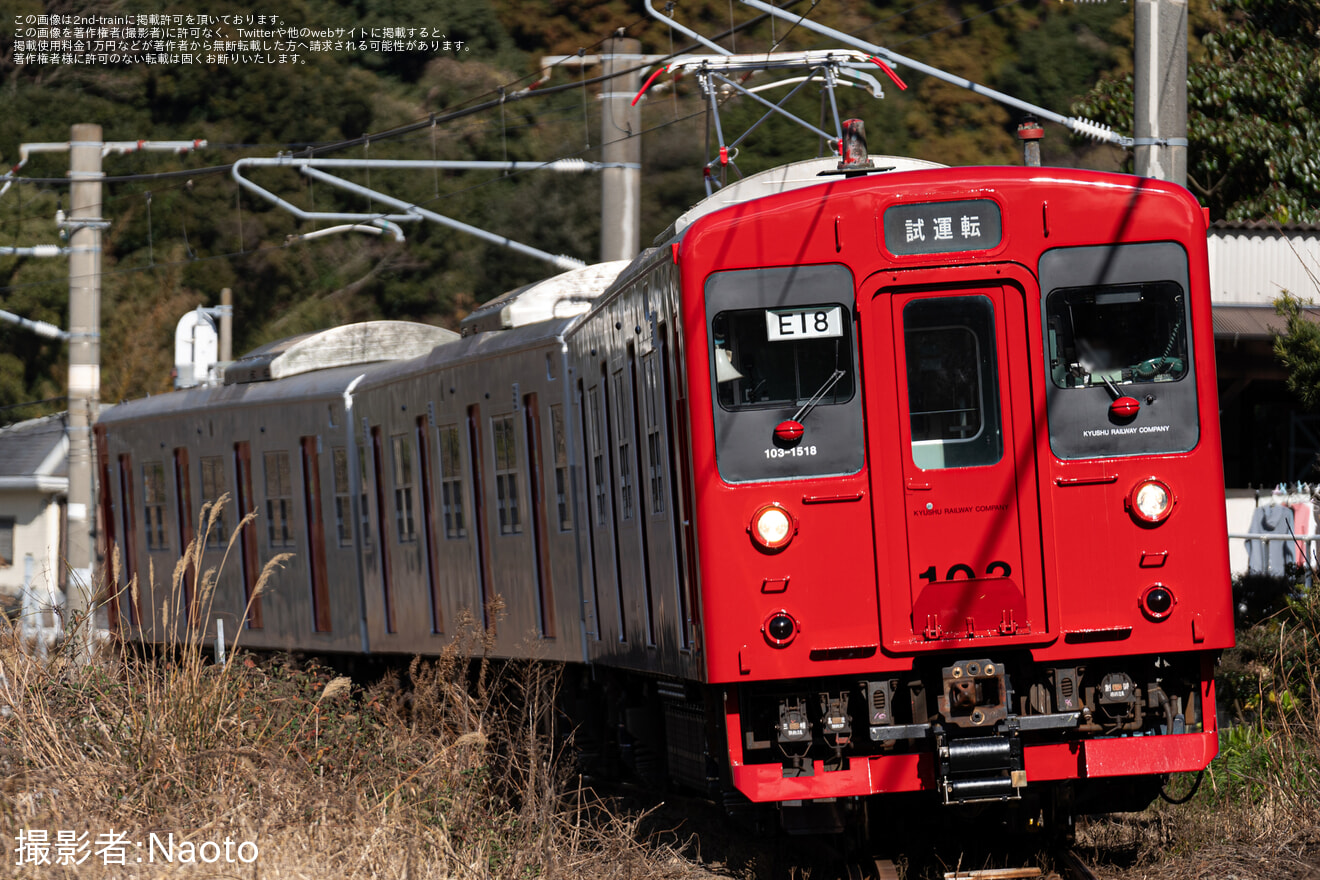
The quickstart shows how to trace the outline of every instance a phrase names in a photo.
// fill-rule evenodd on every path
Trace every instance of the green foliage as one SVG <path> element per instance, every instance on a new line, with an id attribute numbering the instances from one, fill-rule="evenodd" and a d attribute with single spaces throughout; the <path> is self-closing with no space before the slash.
<path id="1" fill-rule="evenodd" d="M 1286 384 L 1308 410 L 1320 409 L 1320 325 L 1310 318 L 1304 308 L 1309 304 L 1286 291 L 1282 296 L 1275 300 L 1275 311 L 1286 319 L 1286 331 L 1274 339 L 1274 352 L 1288 372 Z"/>
<path id="2" fill-rule="evenodd" d="M 13 66 L 0 53 L 0 112 L 12 124 L 0 129 L 0 162 L 13 163 L 19 142 L 67 140 L 71 123 L 100 122 L 107 140 L 207 138 L 211 148 L 181 158 L 145 153 L 106 158 L 107 175 L 191 170 L 193 176 L 106 183 L 102 399 L 111 402 L 169 389 L 174 324 L 185 309 L 217 303 L 221 287 L 232 288 L 236 307 L 235 348 L 238 353 L 276 338 L 349 321 L 387 317 L 456 325 L 473 305 L 548 274 L 549 266 L 430 223 L 405 224 L 406 242 L 348 234 L 289 244 L 287 237 L 328 225 L 303 221 L 235 186 L 224 166 L 238 158 L 309 149 L 334 158 L 546 159 L 567 155 L 600 158 L 599 87 L 516 102 L 402 136 L 358 142 L 363 133 L 384 131 L 484 101 L 529 83 L 544 53 L 598 52 L 603 38 L 623 27 L 650 54 L 685 48 L 685 38 L 646 16 L 635 0 L 275 0 L 259 12 L 310 27 L 426 27 L 465 44 L 465 50 L 434 54 L 351 52 L 307 53 L 297 68 L 238 64 L 144 65 L 135 67 Z M 1009 7 L 991 0 L 935 4 L 835 0 L 793 7 L 822 22 L 938 66 L 1058 109 L 1083 92 L 1098 71 L 1121 62 L 1127 50 L 1122 4 L 1074 4 L 1027 0 Z M 600 183 L 592 176 L 345 172 L 345 177 L 549 252 L 591 260 L 598 251 Z M 839 90 L 839 113 L 867 120 L 872 153 L 916 156 L 946 163 L 1021 163 L 1016 115 L 980 97 L 908 70 L 899 71 L 912 87 L 902 92 L 875 69 L 887 97 L 879 102 L 857 88 Z M 643 246 L 704 194 L 701 167 L 708 157 L 704 98 L 689 77 L 643 102 Z M 0 324 L 0 406 L 62 394 L 64 347 Z M 0 258 L 0 308 L 63 326 L 67 310 L 67 265 L 59 260 Z M 64 185 L 15 185 L 0 201 L 0 243 L 21 245 L 54 242 L 56 200 L 68 201 Z M 739 147 L 738 171 L 745 174 L 814 154 L 819 143 L 798 127 L 776 116 Z M 368 201 L 285 170 L 258 169 L 248 176 L 294 204 L 316 211 L 365 211 Z M 738 52 L 819 48 L 824 42 L 809 30 L 766 19 L 722 41 Z M 755 11 L 713 0 L 684 0 L 672 9 L 676 20 L 709 35 L 752 21 Z M 723 101 L 726 138 L 743 132 L 763 111 L 749 99 L 735 96 Z M 789 111 L 814 123 L 828 117 L 828 103 L 813 85 L 788 102 Z M 24 177 L 64 179 L 68 156 L 35 154 L 22 171 Z M 1047 161 L 1071 164 L 1088 161 L 1052 132 L 1043 145 Z M 173 2 L 154 7 L 131 0 L 113 13 L 198 12 Z M 231 0 L 216 0 L 209 14 L 257 13 Z M 46 12 L 38 0 L 17 0 L 19 14 Z M 557 70 L 552 84 L 570 83 L 582 73 Z"/>
<path id="3" fill-rule="evenodd" d="M 1320 140 L 1320 6 L 1313 0 L 1210 0 L 1209 10 L 1193 8 L 1192 27 L 1203 49 L 1194 53 L 1188 76 L 1188 183 L 1217 219 L 1242 220 L 1270 218 L 1280 222 L 1320 222 L 1320 160 L 1316 159 L 1313 145 Z M 1078 107 L 1078 111 L 1125 131 L 1132 130 L 1132 77 L 1105 77 Z"/>
<path id="4" fill-rule="evenodd" d="M 1320 645 L 1320 591 L 1298 584 L 1271 617 L 1237 631 L 1237 645 L 1225 653 L 1217 676 L 1220 703 L 1227 705 L 1238 723 L 1227 731 L 1221 742 L 1223 758 L 1210 768 L 1214 778 L 1213 793 L 1205 795 L 1218 803 L 1280 801 L 1292 815 L 1301 816 L 1312 811 L 1320 794 L 1320 693 L 1316 690 L 1317 671 L 1315 664 Z"/>

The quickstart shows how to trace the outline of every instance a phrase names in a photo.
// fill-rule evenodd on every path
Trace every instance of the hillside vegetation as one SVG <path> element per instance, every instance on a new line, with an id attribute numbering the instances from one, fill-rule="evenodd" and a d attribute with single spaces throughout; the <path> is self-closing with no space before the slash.
<path id="1" fill-rule="evenodd" d="M 592 53 L 618 28 L 656 55 L 685 48 L 682 35 L 649 18 L 638 0 L 443 0 L 439 3 L 273 0 L 264 11 L 291 25 L 314 27 L 428 26 L 465 46 L 440 53 L 310 52 L 300 65 L 14 66 L 9 21 L 0 37 L 0 163 L 13 166 L 20 142 L 67 141 L 72 123 L 99 122 L 106 140 L 205 138 L 210 146 L 186 157 L 146 152 L 106 158 L 103 300 L 103 401 L 112 402 L 169 389 L 174 325 L 186 309 L 217 303 L 221 287 L 232 288 L 236 305 L 235 350 L 343 322 L 377 318 L 420 320 L 452 327 L 477 303 L 550 273 L 553 267 L 432 224 L 409 224 L 406 242 L 349 234 L 286 245 L 286 237 L 315 228 L 239 189 L 226 171 L 235 158 L 290 152 L 340 158 L 600 159 L 599 84 L 515 101 L 515 93 L 537 79 L 541 55 Z M 1126 56 L 1127 6 L 1019 0 L 1015 2 L 805 0 L 794 7 L 816 20 L 1061 111 Z M 591 261 L 599 248 L 600 183 L 590 176 L 348 172 L 344 176 L 536 247 Z M 1018 120 L 998 105 L 907 70 L 907 92 L 886 84 L 884 101 L 843 88 L 841 112 L 866 118 L 873 152 L 911 155 L 952 164 L 1021 162 L 1013 134 Z M 684 80 L 643 102 L 643 243 L 701 196 L 707 119 L 695 82 Z M 11 187 L 0 201 L 0 243 L 14 247 L 56 242 L 56 207 L 67 207 L 67 154 L 35 154 L 20 174 L 35 181 Z M 64 346 L 0 323 L 0 407 L 61 396 L 64 385 Z M 740 52 L 825 46 L 808 30 L 757 18 L 752 9 L 704 1 L 675 4 L 676 20 L 709 36 L 738 27 L 723 43 Z M 0 256 L 0 309 L 62 326 L 67 322 L 67 261 Z M 807 133 L 776 117 L 744 143 L 737 162 L 744 173 L 817 153 L 820 145 Z M 283 169 L 250 176 L 296 204 L 319 211 L 368 210 L 367 202 Z M 194 12 L 191 7 L 104 1 L 78 5 L 78 12 Z M 724 103 L 725 131 L 739 133 L 758 115 L 744 98 Z M 1067 132 L 1051 127 L 1045 146 L 1046 161 L 1076 164 Z M 819 121 L 823 98 L 808 88 L 789 107 L 805 119 Z M 59 12 L 61 4 L 16 0 L 14 14 Z M 543 87 L 571 85 L 584 74 L 563 67 Z M 1088 160 L 1114 168 L 1122 154 L 1105 148 Z M 41 407 L 0 410 L 0 419 L 32 417 Z M 209 11 L 216 15 L 253 11 L 222 1 Z M 434 118 L 436 122 L 398 136 L 390 130 Z M 186 176 L 119 178 L 184 170 Z M 462 111 L 487 100 L 496 106 L 466 115 Z"/>

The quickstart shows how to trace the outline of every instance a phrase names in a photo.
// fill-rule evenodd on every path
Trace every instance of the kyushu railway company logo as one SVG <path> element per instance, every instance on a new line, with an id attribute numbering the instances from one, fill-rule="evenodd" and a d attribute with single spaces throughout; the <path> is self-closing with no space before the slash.
<path id="1" fill-rule="evenodd" d="M 254 840 L 237 841 L 230 837 L 198 841 L 190 835 L 171 832 L 149 832 L 144 839 L 135 839 L 131 834 L 112 831 L 103 832 L 92 838 L 89 832 L 78 833 L 68 830 L 22 829 L 15 836 L 15 866 L 79 866 L 89 862 L 105 866 L 143 864 L 253 864 L 258 860 L 259 850 Z"/>
<path id="2" fill-rule="evenodd" d="M 982 504 L 944 507 L 936 507 L 928 504 L 926 507 L 913 509 L 912 514 L 916 516 L 930 516 L 951 515 L 973 513 L 986 513 L 1004 511 L 1009 509 L 1009 504 L 1005 503 L 996 504 Z"/>

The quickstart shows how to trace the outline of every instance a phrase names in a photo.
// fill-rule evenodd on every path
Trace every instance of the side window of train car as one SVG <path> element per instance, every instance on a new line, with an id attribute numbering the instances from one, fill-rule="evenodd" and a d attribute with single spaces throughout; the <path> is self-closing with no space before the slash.
<path id="1" fill-rule="evenodd" d="M 606 523 L 608 512 L 608 487 L 605 471 L 605 442 L 602 423 L 602 391 L 598 384 L 589 390 L 589 401 L 593 488 L 594 486 L 596 524 L 602 526 Z"/>
<path id="2" fill-rule="evenodd" d="M 264 470 L 268 541 L 270 548 L 289 548 L 294 546 L 291 518 L 292 512 L 292 485 L 289 456 L 287 451 L 264 452 Z"/>
<path id="3" fill-rule="evenodd" d="M 656 353 L 652 351 L 642 357 L 646 421 L 644 427 L 647 434 L 648 469 L 650 501 L 650 511 L 652 515 L 663 514 L 665 509 L 664 449 L 661 437 L 660 411 Z"/>
<path id="4" fill-rule="evenodd" d="M 719 272 L 708 277 L 705 290 L 718 468 L 725 482 L 741 482 L 857 473 L 864 464 L 863 421 L 854 329 L 854 285 L 851 272 L 841 265 L 825 265 Z M 776 427 L 786 422 L 799 423 L 802 429 L 797 438 L 776 436 Z"/>
<path id="5" fill-rule="evenodd" d="M 993 303 L 984 296 L 921 298 L 902 307 L 913 464 L 925 470 L 989 465 L 1000 461 L 1003 451 Z"/>
<path id="6" fill-rule="evenodd" d="M 554 404 L 550 408 L 555 474 L 555 491 L 558 525 L 559 531 L 570 531 L 573 525 L 569 499 L 569 480 L 566 430 L 562 404 Z"/>
<path id="7" fill-rule="evenodd" d="M 445 425 L 438 428 L 441 466 L 441 500 L 445 534 L 446 539 L 458 539 L 465 538 L 467 534 L 463 506 L 463 494 L 460 457 L 460 437 L 457 425 Z"/>
<path id="8" fill-rule="evenodd" d="M 1046 389 L 1052 449 L 1061 459 L 1190 451 L 1199 438 L 1193 353 L 1190 347 L 1187 256 L 1175 242 L 1065 249 L 1046 252 L 1040 263 L 1047 373 Z"/>
<path id="9" fill-rule="evenodd" d="M 209 549 L 222 549 L 226 546 L 228 538 L 226 511 L 223 506 L 217 506 L 226 485 L 223 456 L 202 456 L 200 460 L 202 496 L 202 505 L 211 505 L 208 515 L 208 521 L 201 524 L 206 531 L 205 547 Z"/>
<path id="10" fill-rule="evenodd" d="M 622 520 L 631 520 L 633 515 L 633 488 L 630 419 L 626 415 L 631 412 L 622 370 L 617 370 L 612 379 L 615 396 L 613 412 L 614 416 L 615 435 L 618 447 L 618 469 L 619 481 L 620 513 Z"/>
<path id="11" fill-rule="evenodd" d="M 417 536 L 413 503 L 413 480 L 412 451 L 407 435 L 398 434 L 391 437 L 391 454 L 397 539 L 399 543 L 415 542 Z"/>
<path id="12" fill-rule="evenodd" d="M 368 467 L 367 448 L 365 444 L 357 443 L 358 476 L 358 484 L 360 488 L 359 501 L 359 516 L 363 541 L 364 549 L 370 550 L 372 546 L 371 531 L 371 523 L 368 487 Z"/>
<path id="13" fill-rule="evenodd" d="M 353 545 L 352 524 L 351 493 L 349 473 L 348 451 L 346 447 L 333 447 L 332 452 L 334 483 L 334 502 L 337 543 L 339 547 L 348 547 Z"/>
<path id="14" fill-rule="evenodd" d="M 143 466 L 143 488 L 144 522 L 147 550 L 152 551 L 169 550 L 164 521 L 165 489 L 163 464 L 159 462 L 146 462 Z"/>
<path id="15" fill-rule="evenodd" d="M 491 421 L 494 447 L 495 477 L 500 535 L 520 534 L 522 530 L 518 497 L 517 440 L 513 415 L 493 417 Z"/>

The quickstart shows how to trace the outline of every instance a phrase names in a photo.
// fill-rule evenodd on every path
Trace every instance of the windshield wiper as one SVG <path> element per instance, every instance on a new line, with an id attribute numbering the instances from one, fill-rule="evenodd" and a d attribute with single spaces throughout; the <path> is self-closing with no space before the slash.
<path id="1" fill-rule="evenodd" d="M 805 418 L 846 374 L 845 371 L 836 369 L 815 394 L 810 398 L 806 402 L 792 418 L 791 421 L 801 424 Z"/>

